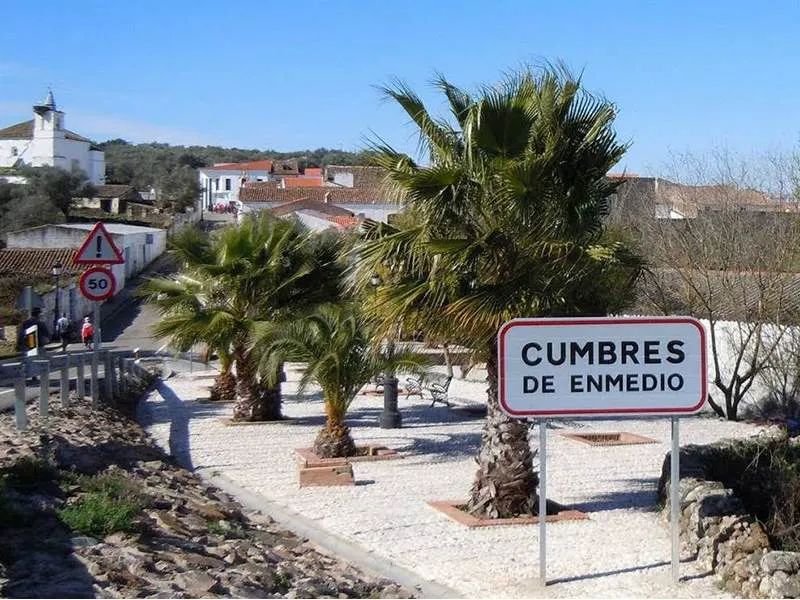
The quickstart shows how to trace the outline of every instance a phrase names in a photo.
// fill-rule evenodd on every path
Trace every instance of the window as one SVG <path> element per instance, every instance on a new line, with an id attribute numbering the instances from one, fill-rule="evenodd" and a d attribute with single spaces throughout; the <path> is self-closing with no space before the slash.
<path id="1" fill-rule="evenodd" d="M 12 147 L 11 150 L 11 156 L 16 156 L 18 155 L 18 151 L 17 147 Z"/>
<path id="2" fill-rule="evenodd" d="M 230 191 L 231 189 L 231 178 L 225 178 L 225 191 Z"/>
<path id="3" fill-rule="evenodd" d="M 146 234 L 146 244 L 151 245 L 154 243 L 154 238 L 153 234 L 148 234 L 150 233 Z"/>
<path id="4" fill-rule="evenodd" d="M 214 181 L 214 187 L 215 191 L 219 191 L 219 178 L 216 178 Z"/>
<path id="5" fill-rule="evenodd" d="M 76 171 L 81 168 L 80 167 L 80 163 L 78 159 L 71 159 L 71 167 L 72 171 Z"/>

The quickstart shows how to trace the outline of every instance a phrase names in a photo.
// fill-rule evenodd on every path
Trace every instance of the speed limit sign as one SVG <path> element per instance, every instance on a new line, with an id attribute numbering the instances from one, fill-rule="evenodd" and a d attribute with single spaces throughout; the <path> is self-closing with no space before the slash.
<path id="1" fill-rule="evenodd" d="M 79 282 L 80 291 L 85 298 L 92 301 L 101 301 L 113 295 L 116 287 L 116 281 L 112 272 L 106 268 L 100 267 L 92 267 L 84 272 L 81 276 Z"/>

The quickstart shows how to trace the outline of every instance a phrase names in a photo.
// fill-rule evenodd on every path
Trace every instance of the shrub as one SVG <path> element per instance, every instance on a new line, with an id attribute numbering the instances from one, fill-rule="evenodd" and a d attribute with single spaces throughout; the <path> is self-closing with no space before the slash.
<path id="1" fill-rule="evenodd" d="M 136 530 L 135 518 L 148 503 L 147 498 L 141 492 L 136 483 L 126 477 L 118 475 L 101 475 L 89 477 L 79 477 L 77 483 L 85 491 L 77 502 L 57 511 L 61 520 L 73 530 L 95 537 L 102 537 L 118 531 L 127 532 Z"/>
<path id="2" fill-rule="evenodd" d="M 763 525 L 773 547 L 780 550 L 800 551 L 800 446 L 787 437 L 765 441 L 751 442 L 739 442 L 731 445 L 720 461 L 710 469 L 709 478 L 720 481 L 741 499 L 749 513 Z"/>

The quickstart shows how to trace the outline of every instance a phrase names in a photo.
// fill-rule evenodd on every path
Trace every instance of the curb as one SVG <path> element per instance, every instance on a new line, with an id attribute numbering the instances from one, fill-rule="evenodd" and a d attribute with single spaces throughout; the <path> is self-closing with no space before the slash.
<path id="1" fill-rule="evenodd" d="M 342 539 L 319 527 L 310 520 L 275 504 L 257 493 L 247 490 L 224 475 L 215 474 L 215 469 L 204 468 L 194 471 L 205 479 L 236 498 L 246 507 L 270 517 L 300 536 L 306 538 L 339 558 L 373 574 L 390 579 L 401 585 L 417 592 L 421 598 L 462 598 L 460 594 L 447 586 L 424 579 L 414 572 L 386 559 L 380 558 L 358 545 Z"/>

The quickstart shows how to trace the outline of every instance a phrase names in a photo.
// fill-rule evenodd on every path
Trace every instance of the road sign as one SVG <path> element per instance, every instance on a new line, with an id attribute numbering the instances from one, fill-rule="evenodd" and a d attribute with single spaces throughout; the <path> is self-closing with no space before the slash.
<path id="1" fill-rule="evenodd" d="M 115 277 L 111 271 L 102 267 L 92 267 L 84 272 L 81 276 L 79 281 L 79 285 L 82 295 L 89 300 L 97 302 L 101 301 L 113 295 L 116 288 L 116 281 Z"/>
<path id="2" fill-rule="evenodd" d="M 499 405 L 509 416 L 539 418 L 655 415 L 682 416 L 698 412 L 706 401 L 707 387 L 705 330 L 700 322 L 687 317 L 516 319 L 505 324 L 500 330 L 498 342 L 499 364 Z"/>
<path id="3" fill-rule="evenodd" d="M 77 250 L 73 259 L 73 264 L 88 264 L 92 265 L 109 264 L 120 264 L 124 263 L 124 258 L 115 244 L 111 236 L 105 228 L 102 222 L 97 222 L 86 238 L 81 247 Z"/>

